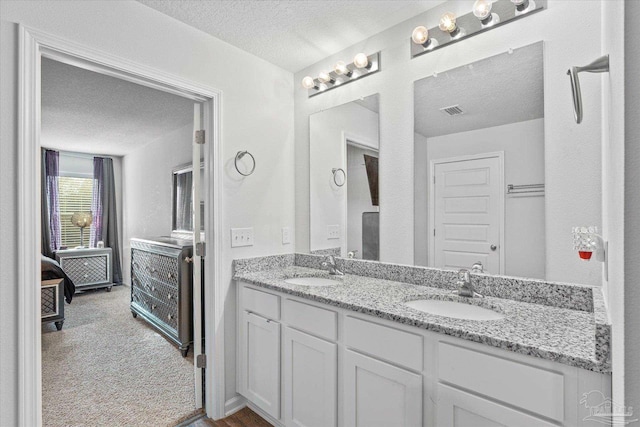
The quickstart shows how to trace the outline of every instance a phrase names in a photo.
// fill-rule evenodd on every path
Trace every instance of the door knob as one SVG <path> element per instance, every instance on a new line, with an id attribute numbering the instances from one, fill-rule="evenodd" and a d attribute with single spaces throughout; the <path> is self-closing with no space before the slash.
<path id="1" fill-rule="evenodd" d="M 496 245 L 491 245 L 490 248 L 492 251 L 496 251 L 497 247 Z"/>

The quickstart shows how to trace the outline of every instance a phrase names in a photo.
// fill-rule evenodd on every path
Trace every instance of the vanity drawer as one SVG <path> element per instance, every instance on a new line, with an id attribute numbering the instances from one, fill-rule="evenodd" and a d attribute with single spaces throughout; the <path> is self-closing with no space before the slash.
<path id="1" fill-rule="evenodd" d="M 244 310 L 262 315 L 273 320 L 280 320 L 280 314 L 279 297 L 275 295 L 264 292 L 243 286 L 242 289 L 242 301 Z"/>
<path id="2" fill-rule="evenodd" d="M 438 345 L 438 374 L 439 380 L 521 408 L 557 421 L 564 421 L 564 378 L 562 374 L 495 356 L 441 342 Z"/>
<path id="3" fill-rule="evenodd" d="M 400 330 L 378 324 L 349 316 L 345 317 L 345 344 L 350 347 L 391 362 L 421 372 L 423 368 L 423 337 Z"/>
<path id="4" fill-rule="evenodd" d="M 284 322 L 295 328 L 315 335 L 319 337 L 334 341 L 337 341 L 337 313 L 333 311 L 306 304 L 288 299 L 284 299 L 283 318 Z"/>

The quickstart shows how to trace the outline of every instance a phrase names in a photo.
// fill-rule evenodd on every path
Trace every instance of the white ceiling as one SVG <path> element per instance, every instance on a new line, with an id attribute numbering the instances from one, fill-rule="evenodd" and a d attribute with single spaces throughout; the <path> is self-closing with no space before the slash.
<path id="1" fill-rule="evenodd" d="M 161 137 L 186 126 L 191 126 L 193 121 L 193 101 L 182 97 L 48 59 L 42 58 L 42 123 L 41 142 L 44 147 L 60 150 L 111 155 L 125 155 Z"/>
<path id="2" fill-rule="evenodd" d="M 543 68 L 542 42 L 515 50 L 511 54 L 505 53 L 442 73 L 417 81 L 414 87 L 414 117 L 415 131 L 426 137 L 431 137 L 497 126 L 540 118 L 544 117 Z M 439 109 L 458 104 L 465 114 L 450 117 Z"/>
<path id="3" fill-rule="evenodd" d="M 204 0 L 137 0 L 148 6 L 176 19 L 292 72 L 296 72 L 344 49 L 444 2 L 444 0 L 427 0 L 417 1 L 391 0 L 367 1 L 329 0 L 325 1 L 311 0 Z"/>

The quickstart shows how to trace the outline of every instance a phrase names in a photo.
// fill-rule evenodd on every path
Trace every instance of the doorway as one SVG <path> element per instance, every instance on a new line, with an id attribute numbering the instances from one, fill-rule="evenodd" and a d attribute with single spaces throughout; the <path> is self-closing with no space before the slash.
<path id="1" fill-rule="evenodd" d="M 40 252 L 41 230 L 40 176 L 41 58 L 50 59 L 184 97 L 201 104 L 203 109 L 202 128 L 205 132 L 203 149 L 204 178 L 210 184 L 206 190 L 204 227 L 206 235 L 210 236 L 208 254 L 203 263 L 203 269 L 207 280 L 203 288 L 204 299 L 200 294 L 200 287 L 194 287 L 194 302 L 202 297 L 204 304 L 204 321 L 213 326 L 205 332 L 206 351 L 211 355 L 211 360 L 219 359 L 214 355 L 224 349 L 220 344 L 223 338 L 213 333 L 218 329 L 221 317 L 216 302 L 215 285 L 218 281 L 219 245 L 219 190 L 221 171 L 219 128 L 219 116 L 220 92 L 194 84 L 141 65 L 20 27 L 21 44 L 20 137 L 19 210 L 24 213 L 19 224 L 19 232 L 24 236 L 19 246 L 21 263 L 19 280 L 20 298 L 20 337 L 19 350 L 21 386 L 19 401 L 20 420 L 23 425 L 42 425 L 42 376 L 40 332 Z M 214 364 L 204 374 L 209 386 L 204 406 L 209 417 L 220 417 L 223 397 L 220 392 L 223 382 L 221 367 Z M 199 340 L 195 340 L 196 358 L 200 359 L 199 368 L 194 366 L 194 372 L 201 375 L 205 351 L 199 348 Z M 195 386 L 196 402 L 202 401 L 202 389 Z M 194 313 L 194 319 L 202 319 L 199 313 Z M 199 328 L 201 322 L 194 322 L 194 329 Z M 200 262 L 198 253 L 193 261 Z M 193 405 L 203 407 L 202 403 Z"/>
<path id="2" fill-rule="evenodd" d="M 430 217 L 431 242 L 430 265 L 439 268 L 454 269 L 467 268 L 479 261 L 486 272 L 493 274 L 504 274 L 504 189 L 503 153 L 486 154 L 434 160 L 431 166 L 431 199 L 432 213 Z"/>

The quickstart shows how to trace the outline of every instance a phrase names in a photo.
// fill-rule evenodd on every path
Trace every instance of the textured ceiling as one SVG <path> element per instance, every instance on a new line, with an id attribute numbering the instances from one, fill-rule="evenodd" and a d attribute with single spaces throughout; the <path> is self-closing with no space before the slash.
<path id="1" fill-rule="evenodd" d="M 445 72 L 417 81 L 414 86 L 415 120 L 415 131 L 426 137 L 431 137 L 491 127 L 540 118 L 544 117 L 543 70 L 543 59 L 542 42 L 499 55 Z M 438 109 L 458 104 L 465 114 L 450 117 Z"/>
<path id="2" fill-rule="evenodd" d="M 41 142 L 44 147 L 61 150 L 112 155 L 124 155 L 171 132 L 192 124 L 193 118 L 193 101 L 171 94 L 48 59 L 42 58 L 42 123 Z"/>
<path id="3" fill-rule="evenodd" d="M 296 72 L 369 37 L 436 6 L 445 0 L 399 1 L 380 0 L 376 1 L 352 1 L 284 0 L 280 1 L 266 0 L 223 1 L 217 0 L 137 0 L 148 6 L 176 19 L 292 72 Z"/>

